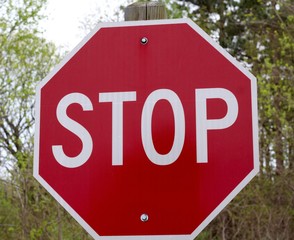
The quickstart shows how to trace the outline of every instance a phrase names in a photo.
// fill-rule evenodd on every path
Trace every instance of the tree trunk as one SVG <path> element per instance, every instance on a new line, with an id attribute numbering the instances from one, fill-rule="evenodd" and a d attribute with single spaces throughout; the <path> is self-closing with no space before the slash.
<path id="1" fill-rule="evenodd" d="M 126 7 L 125 12 L 125 21 L 149 20 L 161 19 L 165 19 L 167 18 L 167 14 L 165 6 L 165 4 L 161 2 L 136 2 Z"/>

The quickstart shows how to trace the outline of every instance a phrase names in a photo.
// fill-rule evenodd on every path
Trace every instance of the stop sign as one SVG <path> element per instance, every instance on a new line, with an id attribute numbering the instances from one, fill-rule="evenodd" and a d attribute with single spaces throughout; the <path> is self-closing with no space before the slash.
<path id="1" fill-rule="evenodd" d="M 257 102 L 256 79 L 189 19 L 101 24 L 80 43 L 37 87 L 34 169 L 34 176 L 79 223 L 96 239 L 104 238 L 119 239 L 193 239 L 233 198 L 258 172 Z"/>

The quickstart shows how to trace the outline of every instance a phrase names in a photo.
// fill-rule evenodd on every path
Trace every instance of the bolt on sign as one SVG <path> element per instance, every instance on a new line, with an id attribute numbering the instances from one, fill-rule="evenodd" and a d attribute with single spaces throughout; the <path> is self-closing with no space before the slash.
<path id="1" fill-rule="evenodd" d="M 96 239 L 193 239 L 236 195 L 258 172 L 257 90 L 255 77 L 216 43 L 202 30 L 189 19 L 179 19 L 100 24 L 37 86 L 36 105 L 36 120 L 34 170 L 34 176 L 75 219 Z"/>

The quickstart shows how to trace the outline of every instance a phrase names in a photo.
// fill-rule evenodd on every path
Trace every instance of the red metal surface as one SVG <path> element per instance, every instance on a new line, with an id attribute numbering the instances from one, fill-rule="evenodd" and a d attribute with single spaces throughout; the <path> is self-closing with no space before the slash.
<path id="1" fill-rule="evenodd" d="M 253 169 L 251 85 L 249 79 L 189 26 L 184 24 L 102 28 L 63 66 L 41 90 L 40 134 L 39 151 L 39 174 L 78 214 L 93 229 L 101 236 L 191 234 L 203 221 Z M 144 103 L 149 94 L 158 89 L 169 89 L 175 92 L 181 100 L 185 115 L 185 143 L 181 154 L 175 163 L 165 166 L 160 166 L 153 163 L 148 159 L 142 145 L 141 134 L 141 116 Z M 237 98 L 239 109 L 237 121 L 228 129 L 208 131 L 208 163 L 196 163 L 195 88 L 225 88 L 231 91 Z M 81 151 L 82 145 L 79 138 L 59 124 L 56 117 L 56 108 L 60 100 L 66 95 L 73 92 L 78 92 L 86 95 L 93 103 L 93 111 L 82 111 L 81 106 L 74 104 L 69 107 L 67 114 L 86 128 L 93 138 L 93 151 L 89 160 L 83 165 L 77 168 L 67 168 L 60 165 L 54 158 L 52 151 L 52 145 L 63 145 L 65 153 L 70 156 L 75 156 Z M 112 166 L 112 107 L 111 103 L 102 103 L 97 100 L 100 92 L 122 92 L 125 91 L 136 91 L 138 100 L 124 103 L 123 116 L 123 166 Z M 158 153 L 168 153 L 172 145 L 174 136 L 174 123 L 172 110 L 168 101 L 159 101 L 155 107 L 152 120 L 152 131 L 154 144 Z M 219 99 L 207 101 L 208 119 L 221 118 L 227 113 L 226 103 Z M 145 212 L 149 217 L 148 222 L 141 222 L 140 217 Z M 140 43 L 141 37 L 147 37 L 149 41 L 145 46 Z"/>

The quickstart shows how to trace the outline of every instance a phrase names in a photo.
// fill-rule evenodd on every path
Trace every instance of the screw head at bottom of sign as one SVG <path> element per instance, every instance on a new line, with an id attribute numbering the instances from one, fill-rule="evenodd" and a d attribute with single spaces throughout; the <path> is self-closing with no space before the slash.
<path id="1" fill-rule="evenodd" d="M 140 218 L 142 222 L 146 222 L 150 219 L 149 218 L 148 214 L 145 213 L 141 215 Z"/>

